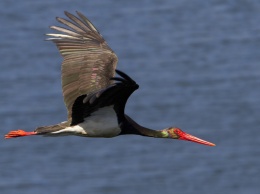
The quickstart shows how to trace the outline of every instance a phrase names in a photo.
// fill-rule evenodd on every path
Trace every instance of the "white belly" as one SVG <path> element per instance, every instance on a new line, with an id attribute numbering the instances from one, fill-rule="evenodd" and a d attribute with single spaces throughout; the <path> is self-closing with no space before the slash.
<path id="1" fill-rule="evenodd" d="M 120 127 L 118 125 L 117 117 L 115 112 L 112 106 L 102 108 L 95 112 L 90 116 L 86 118 L 85 118 L 84 122 L 74 126 L 68 127 L 64 129 L 54 132 L 57 136 L 58 133 L 63 133 L 92 137 L 113 137 L 118 135 L 121 131 Z"/>

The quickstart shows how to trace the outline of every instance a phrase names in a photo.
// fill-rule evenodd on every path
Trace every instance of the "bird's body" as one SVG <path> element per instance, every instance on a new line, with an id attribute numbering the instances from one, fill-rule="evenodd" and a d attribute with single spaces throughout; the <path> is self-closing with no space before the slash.
<path id="1" fill-rule="evenodd" d="M 118 123 L 116 114 L 112 106 L 108 106 L 100 109 L 99 110 L 94 112 L 91 116 L 87 117 L 84 121 L 78 124 L 73 126 L 69 126 L 63 129 L 56 131 L 52 132 L 52 134 L 56 134 L 57 135 L 61 133 L 62 134 L 73 134 L 81 136 L 92 137 L 114 137 L 120 134 L 121 130 Z"/>
<path id="2" fill-rule="evenodd" d="M 60 32 L 56 34 L 46 34 L 52 38 L 47 39 L 55 43 L 64 59 L 62 65 L 62 88 L 65 104 L 67 108 L 68 116 L 67 121 L 55 125 L 39 127 L 30 133 L 22 130 L 11 131 L 4 138 L 9 138 L 33 135 L 55 136 L 72 135 L 87 137 L 114 137 L 119 135 L 132 134 L 151 137 L 179 139 L 191 141 L 211 146 L 215 144 L 200 139 L 181 131 L 179 128 L 171 127 L 161 130 L 154 130 L 146 128 L 136 123 L 136 122 L 124 113 L 125 105 L 129 97 L 139 86 L 134 80 L 124 73 L 116 69 L 118 58 L 91 22 L 82 14 L 77 11 L 78 17 L 66 12 L 65 13 L 69 20 L 57 18 L 57 21 L 68 27 L 66 28 L 62 27 L 52 26 L 50 28 Z M 117 72 L 118 76 L 114 76 Z"/>

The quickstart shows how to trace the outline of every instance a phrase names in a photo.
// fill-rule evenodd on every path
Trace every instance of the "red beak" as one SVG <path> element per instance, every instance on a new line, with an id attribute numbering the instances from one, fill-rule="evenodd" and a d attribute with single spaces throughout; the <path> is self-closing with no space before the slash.
<path id="1" fill-rule="evenodd" d="M 178 131 L 178 133 L 177 133 L 180 137 L 177 139 L 182 140 L 191 141 L 196 143 L 203 144 L 209 146 L 214 146 L 216 145 L 212 143 L 201 139 L 194 136 L 186 133 L 182 131 Z"/>

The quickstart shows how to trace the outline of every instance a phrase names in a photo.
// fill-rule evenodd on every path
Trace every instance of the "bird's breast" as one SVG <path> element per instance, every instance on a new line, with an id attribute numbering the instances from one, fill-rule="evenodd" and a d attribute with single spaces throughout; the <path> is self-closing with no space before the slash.
<path id="1" fill-rule="evenodd" d="M 96 111 L 97 112 L 92 113 L 90 117 L 85 118 L 83 123 L 79 124 L 78 123 L 78 127 L 82 128 L 83 132 L 85 132 L 86 136 L 93 137 L 112 137 L 116 136 L 120 134 L 121 130 L 118 124 L 118 121 L 117 116 L 113 108 L 113 105 L 108 107 L 101 108 Z"/>

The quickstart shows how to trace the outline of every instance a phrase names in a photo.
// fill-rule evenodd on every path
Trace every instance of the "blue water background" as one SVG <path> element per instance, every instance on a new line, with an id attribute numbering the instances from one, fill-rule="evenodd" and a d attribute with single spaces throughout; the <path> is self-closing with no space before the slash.
<path id="1" fill-rule="evenodd" d="M 260 1 L 254 0 L 207 0 L 190 1 L 186 0 L 140 0 L 136 1 L 102 0 L 95 1 L 71 0 L 28 0 L 24 1 L 4 0 L 0 2 L 0 21 L 1 25 L 0 46 L 0 108 L 1 127 L 0 154 L 0 194 L 46 194 L 68 193 L 125 194 L 141 193 L 188 194 L 196 193 L 205 194 L 217 194 L 221 193 L 236 194 L 255 194 L 260 192 L 260 27 Z M 216 143 L 217 147 L 208 147 L 188 142 L 165 139 L 157 139 L 134 136 L 127 136 L 108 139 L 69 137 L 52 138 L 34 137 L 7 140 L 3 139 L 4 134 L 13 129 L 20 129 L 32 130 L 38 126 L 54 124 L 67 119 L 60 86 L 60 64 L 62 60 L 54 44 L 45 40 L 45 33 L 53 32 L 47 27 L 56 24 L 55 16 L 63 16 L 64 9 L 74 13 L 77 9 L 85 14 L 96 26 L 119 57 L 118 69 L 125 71 L 139 83 L 140 89 L 134 93 L 128 101 L 126 112 L 141 124 L 152 128 L 159 129 L 171 126 L 177 126 L 194 135 Z"/>

